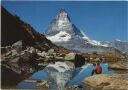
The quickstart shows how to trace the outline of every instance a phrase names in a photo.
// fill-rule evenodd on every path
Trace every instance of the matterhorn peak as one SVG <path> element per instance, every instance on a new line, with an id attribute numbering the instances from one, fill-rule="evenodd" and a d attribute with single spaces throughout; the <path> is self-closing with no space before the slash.
<path id="1" fill-rule="evenodd" d="M 62 7 L 59 11 L 59 15 L 58 13 L 59 16 L 64 16 L 68 18 L 69 18 L 67 11 L 63 8 Z"/>
<path id="2" fill-rule="evenodd" d="M 69 24 L 71 22 L 69 17 L 68 14 L 65 9 L 61 8 L 58 15 L 57 14 L 56 19 L 59 21 L 57 22 L 59 26 L 63 26 L 65 24 Z"/>
<path id="3" fill-rule="evenodd" d="M 59 12 L 61 13 L 65 12 L 63 13 L 67 13 L 65 9 L 63 8 L 61 8 Z"/>
<path id="4" fill-rule="evenodd" d="M 46 36 L 49 37 L 53 36 L 52 38 L 52 40 L 54 36 L 55 37 L 56 36 L 63 39 L 63 41 L 68 41 L 70 39 L 75 37 L 76 39 L 76 37 L 79 38 L 83 38 L 84 36 L 81 32 L 71 21 L 66 10 L 63 8 L 62 7 L 59 11 L 59 12 L 56 16 L 52 21 L 48 27 L 48 28 L 45 32 Z M 65 36 L 65 37 L 61 37 L 61 36 Z M 59 41 L 62 39 L 58 39 Z M 66 40 L 67 38 L 69 39 L 67 40 Z M 50 37 L 49 39 L 51 40 Z M 66 39 L 64 38 L 66 37 Z"/>
<path id="5" fill-rule="evenodd" d="M 63 47 L 74 51 L 85 52 L 83 53 L 88 52 L 92 52 L 96 51 L 100 53 L 103 52 L 108 52 L 106 53 L 111 52 L 109 53 L 114 52 L 115 52 L 115 48 L 112 48 L 113 45 L 110 46 L 109 43 L 106 43 L 90 39 L 89 37 L 82 32 L 82 30 L 80 30 L 71 22 L 67 12 L 65 9 L 61 8 L 58 13 L 48 26 L 47 31 L 46 29 L 45 34 L 47 38 L 47 39 L 51 40 L 53 43 L 59 46 L 63 46 Z"/>
<path id="6" fill-rule="evenodd" d="M 53 36 L 59 33 L 60 32 L 65 32 L 69 34 L 76 34 L 75 30 L 74 32 L 75 28 L 74 30 L 74 25 L 72 24 L 68 15 L 68 14 L 65 9 L 61 8 L 63 9 L 60 9 L 59 13 L 58 13 L 54 19 L 53 19 L 48 27 L 48 28 L 45 32 L 46 36 Z"/>

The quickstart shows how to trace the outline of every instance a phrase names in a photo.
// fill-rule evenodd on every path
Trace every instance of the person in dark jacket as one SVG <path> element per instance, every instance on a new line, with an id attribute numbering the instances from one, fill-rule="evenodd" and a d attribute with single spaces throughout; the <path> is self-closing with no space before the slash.
<path id="1" fill-rule="evenodd" d="M 94 62 L 93 67 L 93 69 L 91 73 L 91 75 L 94 75 L 95 74 L 96 64 Z"/>

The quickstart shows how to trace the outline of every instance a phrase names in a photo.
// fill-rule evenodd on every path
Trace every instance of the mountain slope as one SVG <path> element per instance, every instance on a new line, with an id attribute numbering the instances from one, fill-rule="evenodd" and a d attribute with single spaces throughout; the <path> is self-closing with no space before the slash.
<path id="1" fill-rule="evenodd" d="M 73 24 L 72 23 L 67 13 L 64 9 L 61 9 L 58 14 L 52 21 L 48 27 L 48 28 L 45 32 L 46 37 L 50 40 L 57 45 L 62 46 L 71 50 L 73 50 L 81 52 L 96 52 L 94 51 L 101 53 L 113 52 L 117 51 L 118 53 L 118 50 L 114 48 L 106 46 L 108 45 L 106 44 L 102 44 L 98 41 L 92 40 L 88 38 L 90 37 L 86 37 L 88 36 L 84 34 Z"/>
<path id="2" fill-rule="evenodd" d="M 13 86 L 16 87 L 17 84 L 30 76 L 41 68 L 44 67 L 50 63 L 53 62 L 62 60 L 66 54 L 70 52 L 70 51 L 62 47 L 59 47 L 54 44 L 43 35 L 39 33 L 28 24 L 21 20 L 20 18 L 9 13 L 5 8 L 1 7 L 1 16 L 2 22 L 1 20 L 2 25 L 1 34 L 2 35 L 1 42 L 2 45 L 1 50 L 1 84 L 2 88 L 9 88 Z M 15 78 L 12 78 L 13 77 Z"/>
<path id="3" fill-rule="evenodd" d="M 31 47 L 35 46 L 34 47 L 43 51 L 43 50 L 48 51 L 46 50 L 53 48 L 56 52 L 65 53 L 70 51 L 62 47 L 59 47 L 54 44 L 49 40 L 42 34 L 41 34 L 38 32 L 28 24 L 20 19 L 18 16 L 10 14 L 3 6 L 1 9 L 1 26 L 2 24 L 1 29 L 1 45 L 2 47 L 9 46 L 13 44 L 18 41 L 22 40 L 23 41 L 25 46 L 33 46 Z"/>
<path id="4" fill-rule="evenodd" d="M 10 14 L 7 10 L 2 7 L 1 10 L 2 28 L 1 27 L 2 32 L 1 30 L 2 35 L 1 33 L 2 36 L 1 41 L 2 39 L 1 43 L 2 41 L 2 46 L 5 46 L 10 45 L 20 40 L 23 40 L 24 41 L 26 45 L 34 45 L 37 43 L 35 42 L 42 43 L 46 43 L 53 44 L 48 40 L 47 40 L 45 36 L 35 31 L 30 25 L 26 23 L 21 20 L 20 19 L 18 16 L 14 16 Z"/>
<path id="5" fill-rule="evenodd" d="M 115 47 L 116 48 L 124 53 L 128 53 L 128 42 L 126 41 L 116 40 L 114 40 L 110 42 L 99 42 L 106 45 L 109 47 Z"/>
<path id="6" fill-rule="evenodd" d="M 114 47 L 125 53 L 128 53 L 128 42 L 125 41 L 115 40 L 109 43 L 111 44 L 108 46 Z"/>

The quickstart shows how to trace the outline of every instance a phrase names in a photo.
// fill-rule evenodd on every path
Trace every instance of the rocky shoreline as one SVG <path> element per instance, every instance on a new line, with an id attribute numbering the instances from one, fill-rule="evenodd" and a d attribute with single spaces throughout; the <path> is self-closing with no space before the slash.
<path id="1" fill-rule="evenodd" d="M 2 48 L 2 52 L 4 52 L 1 57 L 2 59 L 2 87 L 8 87 L 8 85 L 11 85 L 9 81 L 13 81 L 15 82 L 14 86 L 20 82 L 21 81 L 29 77 L 35 72 L 36 72 L 42 68 L 42 70 L 44 66 L 45 67 L 50 64 L 54 64 L 54 63 L 59 61 L 61 62 L 65 62 L 68 66 L 72 68 L 79 67 L 85 63 L 84 58 L 82 56 L 75 53 L 67 53 L 67 54 L 63 52 L 64 53 L 59 53 L 54 50 L 55 49 L 50 49 L 47 51 L 42 51 L 34 47 L 27 46 L 23 46 L 24 41 L 18 41 L 11 46 L 4 48 Z M 15 74 L 16 76 L 16 78 L 11 78 L 11 75 L 12 75 Z M 11 70 L 11 73 L 9 72 L 6 71 L 9 70 Z M 6 77 L 10 77 L 7 81 L 7 78 Z M 80 62 L 76 61 L 79 60 Z M 8 76 L 9 74 L 10 76 Z"/>
<path id="2" fill-rule="evenodd" d="M 114 62 L 108 65 L 110 66 L 108 67 L 109 69 L 122 70 L 128 70 L 128 62 Z"/>
<path id="3" fill-rule="evenodd" d="M 128 90 L 128 74 L 115 74 L 111 75 L 99 74 L 101 75 L 96 75 L 86 78 L 85 78 L 83 82 L 88 85 L 94 88 L 94 90 L 96 89 L 99 90 Z"/>
<path id="4" fill-rule="evenodd" d="M 88 77 L 83 80 L 84 84 L 89 86 L 94 89 L 91 90 L 128 90 L 128 67 L 127 69 L 128 65 L 128 62 L 112 62 L 114 63 L 110 63 L 108 67 L 108 69 L 114 70 L 113 71 L 114 73 L 109 75 L 107 74 L 101 74 Z"/>

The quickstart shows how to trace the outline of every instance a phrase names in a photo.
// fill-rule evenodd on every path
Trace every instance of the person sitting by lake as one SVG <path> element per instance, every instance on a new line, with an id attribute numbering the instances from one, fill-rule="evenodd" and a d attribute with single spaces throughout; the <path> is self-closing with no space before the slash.
<path id="1" fill-rule="evenodd" d="M 95 73 L 96 68 L 96 64 L 94 62 L 93 67 L 93 69 L 91 75 L 94 75 Z"/>
<path id="2" fill-rule="evenodd" d="M 91 75 L 97 74 L 101 74 L 102 72 L 102 66 L 101 68 L 100 63 L 97 63 L 97 67 L 96 64 L 93 64 L 93 69 Z"/>
<path id="3" fill-rule="evenodd" d="M 100 63 L 97 63 L 97 65 L 95 71 L 96 74 L 101 74 L 102 72 L 102 66 L 101 68 Z"/>

